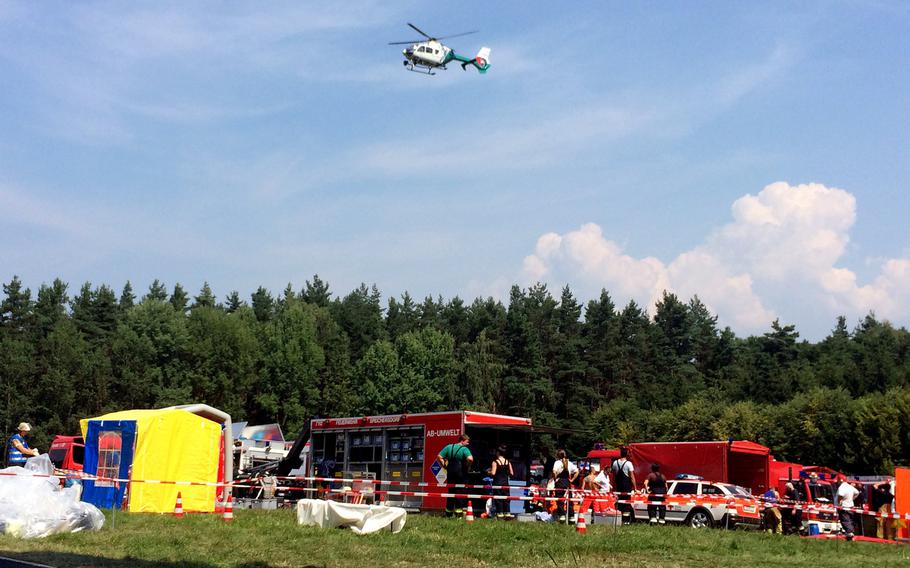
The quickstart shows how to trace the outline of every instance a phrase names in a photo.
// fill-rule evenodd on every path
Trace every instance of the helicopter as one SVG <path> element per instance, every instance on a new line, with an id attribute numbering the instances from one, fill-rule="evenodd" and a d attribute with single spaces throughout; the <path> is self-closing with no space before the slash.
<path id="1" fill-rule="evenodd" d="M 410 23 L 406 24 L 427 39 L 398 42 L 390 42 L 389 45 L 410 45 L 401 52 L 405 58 L 403 64 L 407 70 L 429 75 L 435 75 L 435 69 L 441 68 L 445 70 L 447 64 L 453 61 L 460 62 L 463 71 L 471 64 L 483 75 L 490 67 L 490 47 L 482 47 L 474 58 L 470 58 L 457 54 L 450 48 L 442 44 L 440 40 L 473 34 L 478 32 L 474 31 L 440 37 L 432 37 Z"/>

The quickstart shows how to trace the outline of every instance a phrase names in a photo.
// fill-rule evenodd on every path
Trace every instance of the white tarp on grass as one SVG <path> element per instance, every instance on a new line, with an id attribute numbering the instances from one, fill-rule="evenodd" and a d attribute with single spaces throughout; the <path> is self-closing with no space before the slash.
<path id="1" fill-rule="evenodd" d="M 403 508 L 378 505 L 360 505 L 313 499 L 301 499 L 297 505 L 297 516 L 298 524 L 309 526 L 318 526 L 322 528 L 348 527 L 357 534 L 367 534 L 384 530 L 389 530 L 393 533 L 397 533 L 402 530 L 406 522 L 407 512 Z"/>
<path id="2" fill-rule="evenodd" d="M 76 484 L 66 488 L 60 488 L 59 478 L 47 477 L 55 471 L 46 453 L 27 460 L 25 467 L 14 466 L 0 470 L 8 475 L 0 475 L 0 534 L 8 534 L 23 538 L 36 538 L 58 533 L 100 529 L 104 522 L 104 516 L 95 506 L 80 501 L 81 485 Z"/>

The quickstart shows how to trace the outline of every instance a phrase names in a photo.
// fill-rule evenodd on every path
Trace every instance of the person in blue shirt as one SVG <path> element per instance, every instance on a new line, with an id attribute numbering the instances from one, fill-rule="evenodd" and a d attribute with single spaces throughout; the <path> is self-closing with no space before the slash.
<path id="1" fill-rule="evenodd" d="M 24 467 L 28 458 L 39 456 L 39 451 L 35 448 L 30 448 L 25 438 L 31 430 L 29 423 L 21 422 L 18 427 L 18 433 L 9 438 L 6 449 L 7 453 L 7 466 L 17 466 Z"/>
<path id="2" fill-rule="evenodd" d="M 768 533 L 777 534 L 782 534 L 782 516 L 778 504 L 780 496 L 776 488 L 772 487 L 761 496 L 765 504 L 764 517 L 765 527 Z"/>

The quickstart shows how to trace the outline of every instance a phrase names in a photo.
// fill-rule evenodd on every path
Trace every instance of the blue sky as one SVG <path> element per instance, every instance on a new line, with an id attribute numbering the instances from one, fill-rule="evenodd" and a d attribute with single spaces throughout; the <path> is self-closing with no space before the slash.
<path id="1" fill-rule="evenodd" d="M 740 334 L 763 332 L 777 316 L 813 340 L 824 336 L 840 313 L 855 322 L 870 309 L 899 325 L 910 324 L 910 239 L 905 218 L 910 210 L 910 77 L 910 5 L 903 2 L 734 3 L 724 2 L 459 3 L 375 2 L 315 3 L 34 3 L 0 2 L 0 280 L 17 274 L 33 288 L 60 275 L 75 288 L 85 280 L 121 287 L 128 278 L 141 291 L 155 278 L 196 291 L 206 279 L 221 298 L 234 288 L 247 295 L 261 283 L 277 292 L 290 282 L 299 287 L 316 272 L 342 295 L 362 282 L 375 282 L 386 295 L 503 296 L 511 283 L 569 284 L 584 301 L 606 286 L 621 305 L 631 298 L 649 306 L 664 288 L 703 300 Z M 440 35 L 480 29 L 448 45 L 471 56 L 482 44 L 493 48 L 488 75 L 452 68 L 432 78 L 403 71 L 399 49 L 385 43 L 413 38 L 407 21 Z"/>

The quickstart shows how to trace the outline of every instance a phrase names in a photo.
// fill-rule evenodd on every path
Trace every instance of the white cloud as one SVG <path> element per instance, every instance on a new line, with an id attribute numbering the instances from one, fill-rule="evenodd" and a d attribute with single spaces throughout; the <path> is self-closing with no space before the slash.
<path id="1" fill-rule="evenodd" d="M 906 323 L 910 316 L 910 259 L 888 259 L 882 263 L 879 275 L 867 284 L 859 284 L 855 272 L 837 265 L 845 253 L 856 216 L 856 199 L 849 192 L 815 183 L 792 186 L 782 181 L 768 185 L 756 195 L 745 195 L 732 203 L 732 221 L 707 235 L 703 243 L 667 262 L 651 257 L 637 258 L 625 253 L 620 245 L 606 238 L 601 227 L 591 222 L 565 234 L 547 233 L 539 238 L 534 253 L 524 259 L 524 280 L 565 281 L 581 284 L 582 289 L 595 290 L 603 286 L 621 300 L 633 299 L 652 307 L 665 290 L 677 293 L 685 299 L 697 294 L 725 323 L 744 333 L 763 330 L 779 314 L 790 322 L 806 305 L 834 316 L 845 314 L 856 319 L 873 309 L 879 316 Z"/>

